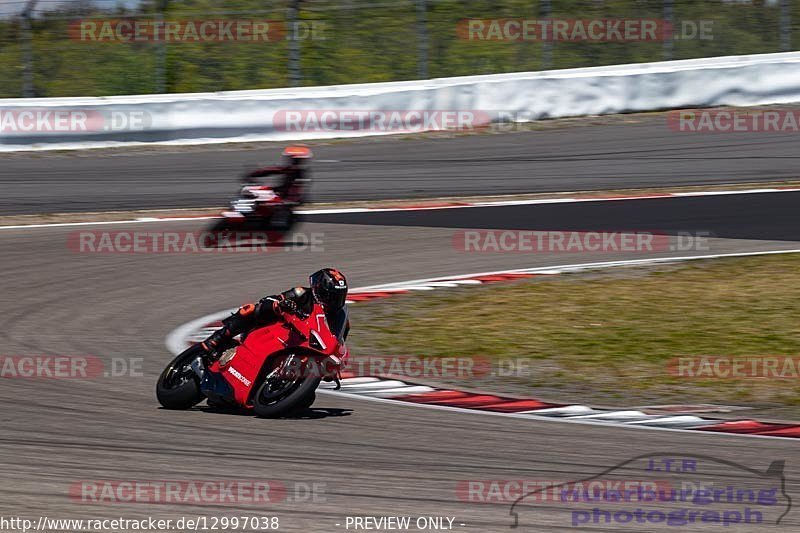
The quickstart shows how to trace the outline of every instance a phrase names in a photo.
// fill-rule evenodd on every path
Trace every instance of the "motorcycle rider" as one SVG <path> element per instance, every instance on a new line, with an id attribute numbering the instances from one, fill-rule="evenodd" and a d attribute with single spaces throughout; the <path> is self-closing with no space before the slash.
<path id="1" fill-rule="evenodd" d="M 235 345 L 234 337 L 276 322 L 288 313 L 304 319 L 309 316 L 315 303 L 319 303 L 325 312 L 327 322 L 332 332 L 342 340 L 346 340 L 350 327 L 346 301 L 348 287 L 346 279 L 342 273 L 333 268 L 323 268 L 309 276 L 309 287 L 296 287 L 279 294 L 267 296 L 254 304 L 250 303 L 243 306 L 236 312 L 222 321 L 223 327 L 217 330 L 201 343 L 209 362 L 218 359 L 223 352 Z"/>
<path id="2" fill-rule="evenodd" d="M 256 183 L 255 178 L 278 175 L 281 179 L 277 186 L 273 189 L 277 195 L 286 201 L 290 202 L 303 203 L 303 190 L 310 179 L 308 170 L 313 154 L 309 147 L 305 145 L 295 145 L 285 148 L 282 154 L 283 161 L 282 165 L 262 167 L 246 174 L 242 181 L 249 183 Z"/>

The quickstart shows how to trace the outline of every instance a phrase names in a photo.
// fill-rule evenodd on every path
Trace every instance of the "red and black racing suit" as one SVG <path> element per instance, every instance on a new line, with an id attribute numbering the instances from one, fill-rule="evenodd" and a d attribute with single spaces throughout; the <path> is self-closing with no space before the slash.
<path id="1" fill-rule="evenodd" d="M 280 320 L 283 313 L 292 313 L 296 315 L 309 316 L 314 308 L 314 298 L 312 292 L 309 288 L 297 287 L 282 293 L 265 297 L 255 304 L 247 304 L 243 306 L 236 312 L 222 321 L 223 327 L 217 330 L 202 343 L 207 352 L 218 354 L 234 345 L 233 337 L 276 322 Z M 330 313 L 326 311 L 326 320 L 330 329 L 340 340 L 344 341 L 349 333 L 350 326 L 347 305 Z"/>

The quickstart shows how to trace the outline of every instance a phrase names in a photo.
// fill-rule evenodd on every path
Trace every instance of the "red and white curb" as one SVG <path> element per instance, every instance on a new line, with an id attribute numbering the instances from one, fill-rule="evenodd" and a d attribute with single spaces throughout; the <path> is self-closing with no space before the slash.
<path id="1" fill-rule="evenodd" d="M 382 212 L 413 211 L 494 207 L 529 205 L 638 200 L 666 198 L 776 193 L 800 192 L 800 188 L 787 187 L 732 190 L 720 190 L 609 196 L 549 198 L 543 199 L 493 200 L 466 202 L 442 200 L 390 207 L 359 207 L 297 210 L 297 213 L 306 216 L 334 214 L 348 214 Z M 134 224 L 160 222 L 181 222 L 197 220 L 210 220 L 220 218 L 220 215 L 198 215 L 194 216 L 154 217 L 140 217 L 128 220 L 83 222 L 71 222 L 0 226 L 0 230 L 109 225 Z"/>
<path id="2" fill-rule="evenodd" d="M 724 420 L 679 413 L 648 413 L 646 409 L 604 409 L 575 404 L 556 404 L 530 398 L 518 398 L 501 395 L 476 393 L 415 383 L 391 377 L 344 375 L 341 391 L 330 390 L 335 385 L 324 383 L 320 386 L 323 392 L 377 401 L 412 405 L 420 407 L 543 420 L 669 431 L 701 431 L 720 434 L 780 438 L 800 438 L 800 424 L 785 424 L 761 422 L 754 420 Z M 371 286 L 352 290 L 348 302 L 354 303 L 406 294 L 416 291 L 430 291 L 462 286 L 507 282 L 536 277 L 588 270 L 716 258 L 793 253 L 800 253 L 800 249 L 741 253 L 589 263 L 491 272 L 415 280 Z M 237 309 L 228 309 L 199 318 L 177 328 L 167 336 L 166 345 L 172 354 L 178 354 L 191 345 L 204 339 L 221 325 L 220 321 Z"/>

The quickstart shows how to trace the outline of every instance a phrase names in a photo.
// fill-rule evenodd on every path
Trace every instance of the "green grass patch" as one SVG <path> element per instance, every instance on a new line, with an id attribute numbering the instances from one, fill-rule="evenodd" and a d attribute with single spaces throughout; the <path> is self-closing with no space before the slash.
<path id="1" fill-rule="evenodd" d="M 575 399 L 575 392 L 599 401 L 704 401 L 741 404 L 790 406 L 800 404 L 800 379 L 699 380 L 674 377 L 667 369 L 672 358 L 691 356 L 725 356 L 800 355 L 800 254 L 790 254 L 692 262 L 688 263 L 608 270 L 541 278 L 520 282 L 419 293 L 353 306 L 354 354 L 395 354 L 432 356 L 487 356 L 494 359 L 530 359 L 531 374 L 510 379 L 495 378 L 492 388 L 507 388 L 514 392 L 536 392 L 555 399 Z"/>

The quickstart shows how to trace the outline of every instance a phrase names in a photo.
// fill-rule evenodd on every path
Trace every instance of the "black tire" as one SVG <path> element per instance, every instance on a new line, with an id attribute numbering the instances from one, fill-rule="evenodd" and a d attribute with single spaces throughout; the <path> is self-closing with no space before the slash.
<path id="1" fill-rule="evenodd" d="M 316 399 L 316 395 L 314 391 L 312 393 L 306 396 L 295 408 L 296 411 L 303 411 L 308 409 L 312 406 Z"/>
<path id="2" fill-rule="evenodd" d="M 264 396 L 265 390 L 268 386 L 266 379 L 258 388 L 253 399 L 254 412 L 256 416 L 264 418 L 276 418 L 290 413 L 299 409 L 303 409 L 312 404 L 315 399 L 315 392 L 321 380 L 314 372 L 306 372 L 306 376 L 294 382 L 287 394 L 272 402 L 264 402 Z M 308 364 L 316 364 L 316 360 L 310 359 Z"/>
<path id="3" fill-rule="evenodd" d="M 189 409 L 206 398 L 199 389 L 199 380 L 192 370 L 185 367 L 198 356 L 201 350 L 196 344 L 175 357 L 167 366 L 159 377 L 156 386 L 156 395 L 159 402 L 166 409 L 182 410 Z"/>
<path id="4" fill-rule="evenodd" d="M 227 219 L 223 218 L 219 219 L 215 220 L 209 225 L 207 232 L 222 232 L 231 230 L 231 226 Z"/>
<path id="5" fill-rule="evenodd" d="M 287 208 L 281 213 L 274 214 L 269 223 L 270 228 L 281 233 L 286 234 L 290 232 L 297 222 L 297 216 L 291 208 Z"/>

